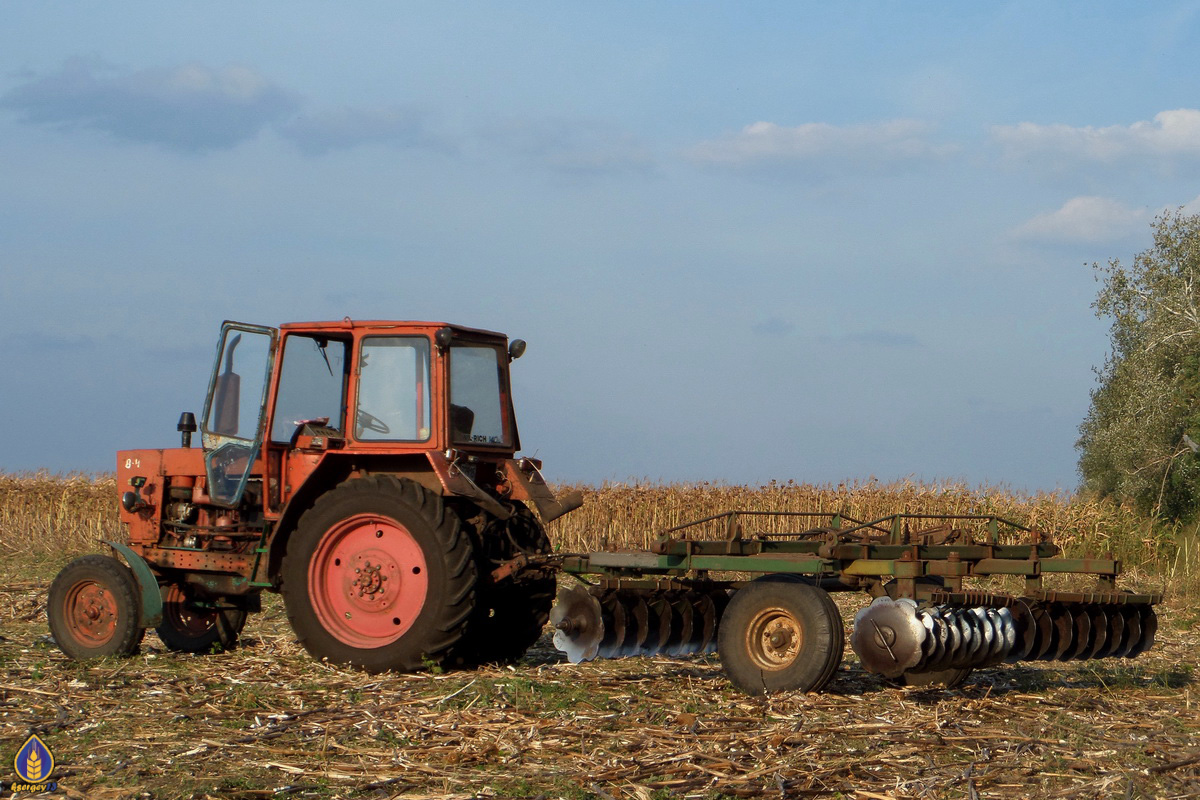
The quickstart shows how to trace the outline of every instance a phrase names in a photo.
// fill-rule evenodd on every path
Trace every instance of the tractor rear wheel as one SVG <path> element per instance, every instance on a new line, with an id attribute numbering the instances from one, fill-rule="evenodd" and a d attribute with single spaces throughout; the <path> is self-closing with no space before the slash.
<path id="1" fill-rule="evenodd" d="M 282 568 L 282 593 L 290 622 L 301 644 L 315 657 L 376 672 L 392 670 L 410 671 L 441 663 L 461 637 L 474 607 L 477 575 L 472 546 L 455 515 L 446 511 L 441 497 L 413 482 L 385 475 L 351 480 L 323 495 L 302 517 L 288 544 Z"/>
<path id="2" fill-rule="evenodd" d="M 495 520 L 480 533 L 476 545 L 479 562 L 480 579 L 475 611 L 459 644 L 454 651 L 453 660 L 460 664 L 508 663 L 519 659 L 541 636 L 554 602 L 558 584 L 554 575 L 535 571 L 516 574 L 495 582 L 491 578 L 490 572 L 504 562 L 523 554 L 529 556 L 552 553 L 549 539 L 542 525 L 527 507 L 519 505 L 509 520 Z"/>
<path id="3" fill-rule="evenodd" d="M 49 625 L 55 641 L 63 652 L 76 660 L 107 656 L 125 656 L 136 652 L 144 634 L 140 621 L 139 589 L 135 577 L 129 568 L 113 557 L 100 555 L 89 555 L 71 561 L 57 576 L 50 587 L 47 610 Z"/>
<path id="4" fill-rule="evenodd" d="M 234 646 L 246 621 L 247 613 L 244 609 L 226 608 L 217 608 L 201 599 L 192 588 L 176 584 L 167 584 L 162 587 L 163 607 L 163 622 L 155 629 L 164 644 L 169 650 L 192 653 L 205 653 L 227 650 Z"/>
<path id="5" fill-rule="evenodd" d="M 718 631 L 718 650 L 723 667 L 732 684 L 748 694 L 757 695 L 787 690 L 818 691 L 831 679 L 841 658 L 844 636 L 840 615 L 824 590 L 807 583 L 778 580 L 758 580 L 743 587 L 734 594 L 722 617 Z"/>

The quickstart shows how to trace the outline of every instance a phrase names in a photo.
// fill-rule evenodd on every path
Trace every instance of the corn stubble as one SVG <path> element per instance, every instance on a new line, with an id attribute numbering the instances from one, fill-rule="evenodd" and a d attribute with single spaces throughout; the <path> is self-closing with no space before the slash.
<path id="1" fill-rule="evenodd" d="M 1059 492 L 1019 493 L 1003 487 L 973 487 L 957 482 L 922 483 L 908 479 L 887 483 L 871 480 L 819 485 L 774 481 L 763 485 L 610 483 L 598 487 L 578 486 L 585 496 L 585 507 L 551 524 L 550 534 L 558 549 L 571 552 L 601 549 L 646 548 L 662 530 L 729 510 L 837 512 L 867 521 L 898 513 L 997 515 L 1029 527 L 1052 533 L 1067 555 L 1112 552 L 1131 571 L 1185 580 L 1199 563 L 1190 530 L 1157 525 L 1129 508 L 1110 501 Z M 745 519 L 746 533 L 774 533 L 804 529 L 804 524 L 793 519 Z M 705 535 L 722 535 L 714 526 Z"/>
<path id="2" fill-rule="evenodd" d="M 1199 583 L 1200 554 L 1194 529 L 1153 523 L 1130 508 L 1110 501 L 1060 492 L 1021 493 L 1002 487 L 976 487 L 954 482 L 922 483 L 912 480 L 885 482 L 870 480 L 820 485 L 774 481 L 761 485 L 632 482 L 555 488 L 581 490 L 586 498 L 584 507 L 550 524 L 549 535 L 560 552 L 648 548 L 661 530 L 733 509 L 742 510 L 839 512 L 859 519 L 872 520 L 896 513 L 971 514 L 999 515 L 1030 527 L 1052 532 L 1067 555 L 1111 552 L 1122 561 L 1135 582 L 1140 574 L 1167 585 L 1168 591 L 1183 591 Z M 60 560 L 97 550 L 99 540 L 126 538 L 117 513 L 117 487 L 112 474 L 0 473 L 0 555 L 11 560 Z M 775 533 L 804 527 L 796 520 L 760 518 L 745 521 L 747 533 Z M 716 526 L 697 530 L 697 535 L 722 535 Z"/>

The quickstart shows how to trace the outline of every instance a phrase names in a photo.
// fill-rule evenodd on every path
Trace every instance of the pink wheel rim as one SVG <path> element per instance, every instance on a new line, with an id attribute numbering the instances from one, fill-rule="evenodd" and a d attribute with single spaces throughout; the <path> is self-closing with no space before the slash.
<path id="1" fill-rule="evenodd" d="M 65 616 L 67 625 L 73 637 L 81 644 L 89 648 L 96 648 L 107 644 L 116 634 L 118 609 L 115 596 L 107 587 L 95 581 L 85 580 L 71 586 L 65 599 Z"/>
<path id="2" fill-rule="evenodd" d="M 308 571 L 309 595 L 316 615 L 323 628 L 343 644 L 365 649 L 379 648 L 399 640 L 413 625 L 425 603 L 428 589 L 427 565 L 422 549 L 409 531 L 393 519 L 373 514 L 358 514 L 337 523 L 322 537 L 310 562 Z"/>

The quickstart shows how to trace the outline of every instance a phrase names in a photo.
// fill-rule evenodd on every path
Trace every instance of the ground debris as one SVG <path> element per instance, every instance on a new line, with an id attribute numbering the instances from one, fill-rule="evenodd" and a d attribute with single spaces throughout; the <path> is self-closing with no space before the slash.
<path id="1" fill-rule="evenodd" d="M 34 731 L 44 738 L 56 758 L 55 773 L 65 796 L 122 800 L 136 798 L 463 798 L 504 797 L 646 800 L 670 797 L 1028 798 L 1035 796 L 1067 798 L 1196 796 L 1200 789 L 1200 718 L 1192 669 L 1200 640 L 1195 625 L 1172 624 L 1172 609 L 1164 610 L 1156 648 L 1137 660 L 1025 665 L 978 671 L 961 690 L 890 688 L 861 669 L 850 654 L 827 694 L 749 698 L 728 687 L 715 656 L 564 663 L 544 638 L 518 666 L 441 674 L 371 676 L 314 662 L 297 645 L 272 596 L 265 613 L 250 620 L 241 648 L 223 655 L 189 656 L 167 652 L 150 633 L 139 657 L 86 663 L 71 662 L 45 640 L 44 587 L 33 582 L 0 586 L 0 599 L 14 608 L 0 623 L 0 743 L 0 763 L 11 763 L 14 748 Z"/>

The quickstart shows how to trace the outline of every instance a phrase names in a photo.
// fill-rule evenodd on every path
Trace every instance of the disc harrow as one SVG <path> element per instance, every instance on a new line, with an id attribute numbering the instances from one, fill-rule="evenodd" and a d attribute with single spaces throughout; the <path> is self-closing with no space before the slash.
<path id="1" fill-rule="evenodd" d="M 673 657 L 716 652 L 718 622 L 729 595 L 721 589 L 620 589 L 577 586 L 560 590 L 550 620 L 555 629 L 554 644 L 573 664 L 597 658 L 664 655 Z"/>
<path id="2" fill-rule="evenodd" d="M 568 574 L 595 576 L 595 585 L 563 589 L 551 617 L 555 644 L 572 661 L 644 655 L 680 656 L 717 651 L 732 683 L 749 694 L 788 690 L 819 691 L 832 678 L 842 657 L 845 631 L 830 593 L 864 591 L 876 598 L 855 616 L 850 642 L 865 669 L 902 685 L 957 685 L 973 670 L 1007 663 L 1135 657 L 1153 646 L 1161 593 L 1134 593 L 1116 588 L 1121 564 L 1110 555 L 1065 558 L 1047 534 L 994 516 L 899 514 L 863 523 L 840 513 L 752 511 L 721 514 L 664 531 L 648 551 L 596 552 L 559 557 L 558 564 Z M 1024 577 L 1025 591 L 1018 595 L 968 587 L 967 581 L 997 576 Z M 1094 576 L 1095 587 L 1083 592 L 1051 590 L 1042 581 L 1054 575 Z M 772 533 L 746 534 L 744 521 L 772 519 Z M 786 518 L 811 524 L 796 532 L 780 533 Z M 718 529 L 719 539 L 690 534 L 705 526 Z"/>

